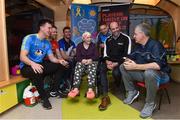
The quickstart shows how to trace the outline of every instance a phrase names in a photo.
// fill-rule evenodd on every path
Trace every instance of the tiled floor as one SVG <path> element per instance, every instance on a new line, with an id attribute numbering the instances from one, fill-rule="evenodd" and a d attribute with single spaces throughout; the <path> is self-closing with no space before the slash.
<path id="1" fill-rule="evenodd" d="M 3 116 L 0 116 L 0 119 L 49 119 L 51 120 L 56 119 L 60 120 L 61 118 L 61 104 L 62 100 L 57 98 L 50 98 L 50 101 L 52 105 L 53 109 L 49 110 L 44 110 L 42 106 L 40 105 L 42 104 L 38 104 L 33 107 L 26 107 L 25 105 L 21 104 L 18 105 L 14 107 L 6 112 L 1 115 Z"/>
<path id="2" fill-rule="evenodd" d="M 4 113 L 0 116 L 0 119 L 52 119 L 61 119 L 61 99 L 54 98 L 50 98 L 53 108 L 52 110 L 44 110 L 40 104 L 30 108 L 25 106 L 21 104 L 18 105 Z M 171 82 L 170 86 L 168 90 L 170 95 L 171 100 L 171 104 L 168 104 L 168 102 L 166 97 L 165 95 L 162 101 L 161 110 L 156 110 L 153 114 L 152 118 L 155 119 L 180 119 L 180 83 Z M 139 100 L 134 102 L 131 106 L 140 111 L 142 108 L 144 104 L 144 98 L 142 95 Z M 121 92 L 118 92 L 114 93 L 119 99 L 123 99 L 124 97 Z"/>

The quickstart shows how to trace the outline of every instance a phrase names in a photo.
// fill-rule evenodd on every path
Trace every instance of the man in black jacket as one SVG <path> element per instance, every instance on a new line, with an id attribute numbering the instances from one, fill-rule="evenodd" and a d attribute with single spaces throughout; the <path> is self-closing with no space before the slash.
<path id="1" fill-rule="evenodd" d="M 120 32 L 120 28 L 117 22 L 111 22 L 110 25 L 110 29 L 112 33 L 112 35 L 107 38 L 104 48 L 104 62 L 101 63 L 100 68 L 100 76 L 102 91 L 103 96 L 101 104 L 99 106 L 99 110 L 103 110 L 107 109 L 108 105 L 111 103 L 108 94 L 108 85 L 107 72 L 108 70 L 112 70 L 113 79 L 114 77 L 116 84 L 118 81 L 118 84 L 120 79 L 121 81 L 121 74 L 119 70 L 119 65 L 123 63 L 124 62 L 123 57 L 126 57 L 131 51 L 131 41 L 130 37 L 125 34 Z"/>

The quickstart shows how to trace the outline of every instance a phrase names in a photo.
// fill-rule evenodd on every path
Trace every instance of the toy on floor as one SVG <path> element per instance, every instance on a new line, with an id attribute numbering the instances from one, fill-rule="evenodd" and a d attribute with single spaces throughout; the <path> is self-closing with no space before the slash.
<path id="1" fill-rule="evenodd" d="M 39 94 L 35 86 L 32 86 L 30 83 L 30 85 L 26 87 L 23 94 L 24 104 L 27 106 L 34 106 L 39 100 Z"/>

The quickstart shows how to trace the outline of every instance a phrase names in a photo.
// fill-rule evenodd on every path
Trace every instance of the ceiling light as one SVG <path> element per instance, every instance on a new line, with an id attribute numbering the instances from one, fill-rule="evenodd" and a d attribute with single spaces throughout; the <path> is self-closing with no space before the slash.
<path id="1" fill-rule="evenodd" d="M 134 3 L 141 4 L 145 4 L 154 6 L 158 4 L 160 0 L 134 0 Z"/>
<path id="2" fill-rule="evenodd" d="M 83 4 L 91 4 L 91 0 L 73 0 L 72 3 Z"/>

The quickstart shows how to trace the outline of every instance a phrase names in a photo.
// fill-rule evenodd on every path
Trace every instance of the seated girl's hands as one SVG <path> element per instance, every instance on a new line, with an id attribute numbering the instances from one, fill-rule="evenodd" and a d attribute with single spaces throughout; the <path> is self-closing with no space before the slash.
<path id="1" fill-rule="evenodd" d="M 92 59 L 84 59 L 80 62 L 83 64 L 87 65 L 92 64 Z"/>
<path id="2" fill-rule="evenodd" d="M 92 64 L 92 59 L 87 59 L 87 63 L 85 64 L 89 65 L 87 64 Z"/>
<path id="3" fill-rule="evenodd" d="M 82 59 L 81 63 L 84 64 L 86 64 L 87 60 L 86 59 Z"/>

